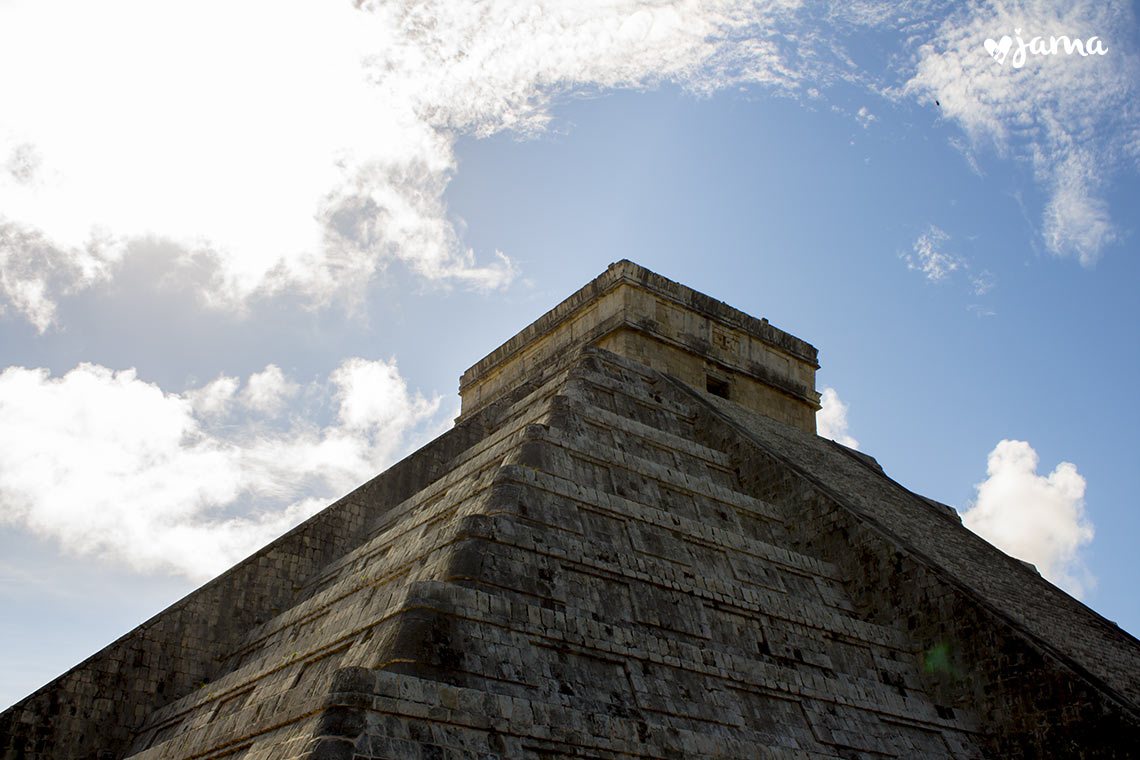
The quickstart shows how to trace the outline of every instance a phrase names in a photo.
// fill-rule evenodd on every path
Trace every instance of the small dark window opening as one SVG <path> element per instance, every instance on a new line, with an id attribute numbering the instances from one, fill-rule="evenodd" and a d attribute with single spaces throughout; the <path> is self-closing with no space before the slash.
<path id="1" fill-rule="evenodd" d="M 706 376 L 707 380 L 706 388 L 709 393 L 725 399 L 729 399 L 729 383 L 725 380 L 721 380 L 711 376 Z"/>

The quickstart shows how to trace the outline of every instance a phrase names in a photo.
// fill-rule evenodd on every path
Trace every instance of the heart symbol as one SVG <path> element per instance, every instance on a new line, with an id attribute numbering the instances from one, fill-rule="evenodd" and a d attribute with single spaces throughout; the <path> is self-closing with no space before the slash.
<path id="1" fill-rule="evenodd" d="M 1012 40 L 1008 35 L 1004 35 L 999 42 L 989 38 L 984 41 L 984 46 L 986 50 L 995 60 L 999 65 L 1003 64 L 1005 59 L 1012 44 Z"/>

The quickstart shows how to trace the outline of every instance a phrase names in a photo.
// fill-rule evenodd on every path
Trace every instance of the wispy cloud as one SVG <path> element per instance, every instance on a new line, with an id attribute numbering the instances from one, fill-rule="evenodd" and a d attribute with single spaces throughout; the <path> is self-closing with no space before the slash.
<path id="1" fill-rule="evenodd" d="M 994 276 L 989 270 L 982 270 L 980 273 L 970 275 L 970 280 L 974 295 L 981 296 L 992 290 L 996 283 Z"/>
<path id="2" fill-rule="evenodd" d="M 950 146 L 960 153 L 972 172 L 979 178 L 985 178 L 985 173 L 981 167 L 977 156 L 975 147 L 969 144 L 966 140 L 959 137 L 953 137 L 948 140 Z"/>
<path id="3" fill-rule="evenodd" d="M 1079 598 L 1095 584 L 1096 580 L 1080 558 L 1079 550 L 1093 540 L 1094 528 L 1084 512 L 1085 481 L 1073 463 L 1062 462 L 1047 476 L 1037 474 L 1038 455 L 1028 442 L 1003 439 L 988 456 L 987 480 L 977 485 L 977 498 L 962 516 L 965 525 L 1010 555 L 1034 564 L 1044 577 Z"/>
<path id="4" fill-rule="evenodd" d="M 319 425 L 314 414 L 267 421 L 280 410 L 280 400 L 302 391 L 273 364 L 243 382 L 224 376 L 202 388 L 173 394 L 138 378 L 133 369 L 116 372 L 98 365 L 82 364 L 61 377 L 51 377 L 47 370 L 8 367 L 0 376 L 0 520 L 59 542 L 65 551 L 118 561 L 142 571 L 167 570 L 201 580 L 219 572 L 382 469 L 409 446 L 441 430 L 454 410 L 441 414 L 441 400 L 409 391 L 394 362 L 353 358 L 342 363 L 325 382 L 308 389 L 311 395 L 335 399 L 336 419 Z"/>
<path id="5" fill-rule="evenodd" d="M 1094 2 L 1061 3 L 1029 0 L 965 5 L 948 15 L 933 39 L 918 49 L 916 69 L 903 90 L 923 100 L 938 98 L 942 115 L 962 126 L 971 143 L 965 157 L 977 169 L 976 152 L 984 148 L 1029 163 L 1050 198 L 1042 214 L 1042 232 L 1047 248 L 1056 255 L 1076 257 L 1082 264 L 1091 265 L 1118 235 L 1117 224 L 1110 219 L 1103 195 L 1114 171 L 1136 168 L 1140 159 L 1134 140 L 1140 116 L 1140 59 L 1132 41 L 1136 18 L 1129 4 Z M 1086 40 L 1095 35 L 1107 44 L 1108 55 L 1026 55 L 1022 68 L 1013 67 L 1011 54 L 1001 64 L 985 50 L 984 41 L 1009 36 L 1014 47 L 1019 36 L 1027 43 L 1035 36 L 1048 37 L 1062 35 Z"/>
<path id="6" fill-rule="evenodd" d="M 114 243 L 93 230 L 91 236 L 79 245 L 66 250 L 57 246 L 38 229 L 19 223 L 6 221 L 0 204 L 0 314 L 10 309 L 25 317 L 38 331 L 43 332 L 55 322 L 58 299 L 107 279 L 122 254 Z M 0 180 L 0 198 L 3 184 Z"/>
<path id="7" fill-rule="evenodd" d="M 872 123 L 878 119 L 878 117 L 871 113 L 866 106 L 861 106 L 856 115 L 856 120 L 864 129 L 868 129 Z"/>
<path id="8" fill-rule="evenodd" d="M 817 435 L 834 440 L 850 448 L 857 449 L 859 445 L 858 441 L 849 434 L 847 417 L 848 405 L 841 400 L 837 392 L 832 387 L 825 387 L 821 394 L 821 409 L 816 415 Z"/>
<path id="9" fill-rule="evenodd" d="M 996 278 L 988 269 L 976 270 L 969 259 L 953 251 L 951 245 L 951 235 L 933 224 L 914 241 L 911 251 L 903 251 L 898 255 L 907 265 L 908 269 L 921 273 L 926 281 L 933 283 L 945 283 L 962 274 L 967 278 L 971 295 L 980 298 L 996 287 Z M 993 316 L 995 312 L 984 304 L 972 303 L 966 308 L 980 317 Z"/>
<path id="10" fill-rule="evenodd" d="M 1052 167 L 1052 193 L 1044 214 L 1044 235 L 1047 247 L 1053 252 L 1075 254 L 1083 265 L 1090 265 L 1096 261 L 1102 249 L 1118 237 L 1116 226 L 1111 220 L 1106 202 L 1092 191 L 1102 183 L 1102 168 L 1093 156 L 1086 151 L 1073 149 Z"/>
<path id="11" fill-rule="evenodd" d="M 979 304 L 969 304 L 966 309 L 980 318 L 995 316 L 996 312 L 990 308 Z"/>
<path id="12" fill-rule="evenodd" d="M 963 259 L 959 256 L 946 251 L 945 245 L 950 238 L 948 234 L 932 224 L 928 230 L 920 235 L 913 244 L 911 252 L 903 252 L 900 256 L 907 264 L 909 269 L 921 272 L 928 281 L 937 282 L 945 280 L 950 274 L 964 265 Z"/>

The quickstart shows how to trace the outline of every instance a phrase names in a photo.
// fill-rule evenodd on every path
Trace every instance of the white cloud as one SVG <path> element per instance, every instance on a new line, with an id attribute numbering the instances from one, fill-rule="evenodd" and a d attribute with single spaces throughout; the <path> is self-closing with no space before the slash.
<path id="1" fill-rule="evenodd" d="M 404 381 L 399 375 L 395 364 L 353 358 L 343 362 L 330 378 L 338 386 L 337 399 L 339 403 L 338 419 L 345 428 L 353 431 L 372 430 L 380 437 L 397 434 L 417 419 L 434 413 L 439 404 L 439 398 L 429 401 L 422 397 L 410 398 Z"/>
<path id="2" fill-rule="evenodd" d="M 956 137 L 952 137 L 948 139 L 948 144 L 953 148 L 960 153 L 972 172 L 979 178 L 984 178 L 985 174 L 978 160 L 975 147 L 962 138 Z"/>
<path id="3" fill-rule="evenodd" d="M 965 154 L 977 173 L 975 151 L 990 146 L 1000 155 L 1028 161 L 1050 197 L 1042 217 L 1043 236 L 1049 250 L 1058 255 L 1074 255 L 1085 265 L 1091 264 L 1118 235 L 1102 196 L 1112 173 L 1120 167 L 1135 166 L 1139 157 L 1127 143 L 1140 114 L 1137 101 L 1140 66 L 1129 31 L 1136 23 L 1129 5 L 1091 1 L 1063 3 L 1030 0 L 965 5 L 946 19 L 932 40 L 918 49 L 917 68 L 903 90 L 922 101 L 939 99 L 941 115 L 958 123 L 968 135 L 972 147 Z M 1000 65 L 984 48 L 985 40 L 1011 36 L 1013 49 L 1019 48 L 1016 38 L 1062 36 L 1085 39 L 1097 35 L 1108 45 L 1109 55 L 1024 55 L 1024 66 L 1014 69 L 1012 51 Z"/>
<path id="4" fill-rule="evenodd" d="M 856 115 L 856 120 L 864 129 L 868 129 L 871 123 L 877 120 L 878 117 L 871 113 L 866 106 L 861 106 Z"/>
<path id="5" fill-rule="evenodd" d="M 959 256 L 945 251 L 945 243 L 949 241 L 949 235 L 932 224 L 928 230 L 916 239 L 910 253 L 904 252 L 901 256 L 910 269 L 922 272 L 927 280 L 937 282 L 945 280 L 949 274 L 963 266 L 964 262 Z"/>
<path id="6" fill-rule="evenodd" d="M 988 270 L 982 270 L 979 274 L 969 276 L 971 284 L 975 296 L 981 296 L 992 290 L 996 283 L 994 275 Z"/>
<path id="7" fill-rule="evenodd" d="M 1095 579 L 1079 557 L 1079 549 L 1093 540 L 1094 528 L 1083 512 L 1086 482 L 1073 463 L 1062 462 L 1047 476 L 1037 475 L 1038 455 L 1026 441 L 1002 440 L 988 456 L 987 480 L 977 485 L 977 498 L 962 517 L 966 526 L 1010 555 L 1034 564 L 1044 577 L 1079 598 L 1095 584 Z"/>
<path id="8" fill-rule="evenodd" d="M 281 3 L 254 0 L 237 5 L 210 0 L 190 6 L 134 0 L 56 5 L 16 0 L 0 5 L 0 71 L 30 72 L 0 79 L 0 224 L 38 237 L 42 250 L 0 245 L 0 286 L 10 305 L 42 330 L 51 325 L 59 298 L 112 275 L 129 241 L 154 235 L 216 258 L 222 277 L 203 295 L 218 306 L 238 306 L 253 294 L 291 289 L 325 305 L 335 297 L 359 298 L 369 278 L 397 260 L 430 280 L 489 290 L 508 283 L 517 270 L 502 253 L 483 263 L 463 246 L 447 215 L 443 194 L 456 167 L 453 147 L 458 134 L 488 135 L 505 129 L 531 135 L 545 128 L 554 96 L 579 88 L 645 87 L 672 80 L 698 93 L 749 80 L 792 89 L 819 64 L 807 40 L 790 41 L 773 28 L 798 9 L 792 0 L 750 4 L 681 2 L 651 6 L 632 0 L 604 4 L 487 2 Z"/>
<path id="9" fill-rule="evenodd" d="M 974 297 L 982 297 L 995 287 L 996 279 L 990 270 L 976 271 L 967 258 L 948 251 L 947 246 L 951 238 L 949 234 L 935 225 L 930 225 L 929 229 L 918 237 L 913 243 L 911 252 L 900 252 L 900 257 L 907 265 L 910 270 L 921 272 L 927 281 L 936 283 L 949 281 L 955 277 L 955 272 L 962 272 L 968 280 L 971 293 Z M 970 304 L 965 308 L 980 317 L 992 316 L 996 313 L 983 303 Z"/>
<path id="10" fill-rule="evenodd" d="M 201 580 L 221 571 L 387 465 L 408 446 L 439 430 L 440 397 L 431 399 L 409 392 L 393 361 L 349 359 L 330 375 L 328 394 L 338 400 L 338 420 L 324 427 L 299 418 L 273 429 L 240 413 L 236 378 L 222 377 L 202 388 L 181 394 L 167 393 L 128 370 L 118 371 L 86 363 L 55 379 L 44 369 L 6 368 L 0 376 L 0 522 L 17 525 L 58 542 L 67 552 L 116 560 L 142 571 L 168 570 Z M 247 382 L 248 398 L 262 410 L 291 385 L 272 364 Z"/>
<path id="11" fill-rule="evenodd" d="M 221 376 L 202 387 L 187 391 L 182 394 L 191 404 L 194 412 L 199 416 L 210 417 L 218 416 L 227 412 L 238 390 L 240 383 L 239 378 L 228 376 Z"/>
<path id="12" fill-rule="evenodd" d="M 857 449 L 859 445 L 857 440 L 848 434 L 848 427 L 847 416 L 848 406 L 839 398 L 838 394 L 833 388 L 827 387 L 821 392 L 821 409 L 816 415 L 817 435 L 834 440 L 850 448 Z"/>
<path id="13" fill-rule="evenodd" d="M 70 294 L 108 278 L 122 253 L 96 230 L 81 244 L 68 251 L 60 249 L 36 229 L 18 223 L 5 221 L 3 207 L 0 203 L 0 314 L 12 307 L 42 333 L 55 322 L 57 301 L 60 296 Z M 0 200 L 4 195 L 2 178 L 0 174 Z"/>
<path id="14" fill-rule="evenodd" d="M 1106 202 L 1094 194 L 1099 182 L 1095 160 L 1087 152 L 1074 150 L 1052 169 L 1052 194 L 1044 213 L 1044 234 L 1047 246 L 1056 253 L 1076 255 L 1080 262 L 1087 266 L 1095 263 L 1102 249 L 1117 238 L 1116 229 L 1110 218 Z"/>
<path id="15" fill-rule="evenodd" d="M 299 389 L 297 384 L 287 380 L 278 365 L 270 364 L 261 372 L 252 374 L 249 378 L 241 396 L 245 405 L 252 410 L 271 415 L 280 411 L 290 397 L 295 396 Z M 393 364 L 392 371 L 396 371 Z"/>
<path id="16" fill-rule="evenodd" d="M 371 278 L 397 261 L 430 281 L 486 290 L 504 286 L 518 273 L 512 261 L 499 251 L 477 258 L 450 221 L 443 196 L 456 166 L 454 144 L 461 135 L 538 134 L 549 125 L 552 104 L 567 94 L 675 83 L 701 95 L 748 82 L 814 101 L 833 82 L 850 82 L 877 94 L 897 92 L 858 65 L 845 50 L 848 39 L 875 29 L 900 31 L 899 61 L 913 53 L 916 64 L 901 92 L 941 102 L 940 114 L 959 123 L 970 137 L 969 158 L 984 144 L 1031 162 L 1051 197 L 1041 225 L 1049 249 L 1091 263 L 1118 234 L 1102 199 L 1106 168 L 1140 158 L 1135 141 L 1138 63 L 1122 30 L 1133 28 L 1131 11 L 1088 0 L 1077 5 L 1036 2 L 948 6 L 949 17 L 936 29 L 942 6 L 866 3 L 819 6 L 790 1 L 687 0 L 650 4 L 636 0 L 454 3 L 449 0 L 340 3 L 200 2 L 191 6 L 130 0 L 52 3 L 12 0 L 0 4 L 0 70 L 27 73 L 0 79 L 0 297 L 42 331 L 54 324 L 59 299 L 113 277 L 129 242 L 142 238 L 167 239 L 218 264 L 218 277 L 200 295 L 219 307 L 239 308 L 254 295 L 290 290 L 318 304 L 357 304 Z M 1101 36 L 1109 42 L 1110 56 L 1033 56 L 1023 69 L 998 66 L 982 48 L 984 38 L 1017 29 Z M 856 117 L 865 127 L 876 117 L 863 105 Z"/>
<path id="17" fill-rule="evenodd" d="M 972 313 L 979 318 L 983 318 L 997 315 L 996 312 L 991 308 L 978 304 L 969 304 L 966 310 Z"/>

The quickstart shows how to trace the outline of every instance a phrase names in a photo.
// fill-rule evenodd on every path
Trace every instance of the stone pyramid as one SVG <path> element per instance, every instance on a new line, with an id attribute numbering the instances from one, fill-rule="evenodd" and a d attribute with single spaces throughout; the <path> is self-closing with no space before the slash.
<path id="1" fill-rule="evenodd" d="M 0 719 L 3 758 L 267 759 L 832 758 L 1135 757 L 1140 747 L 1140 642 L 963 528 L 952 509 L 909 492 L 884 475 L 874 459 L 814 435 L 816 351 L 809 344 L 705 296 L 623 260 L 463 374 L 463 412 L 453 429 L 8 710 Z"/>

